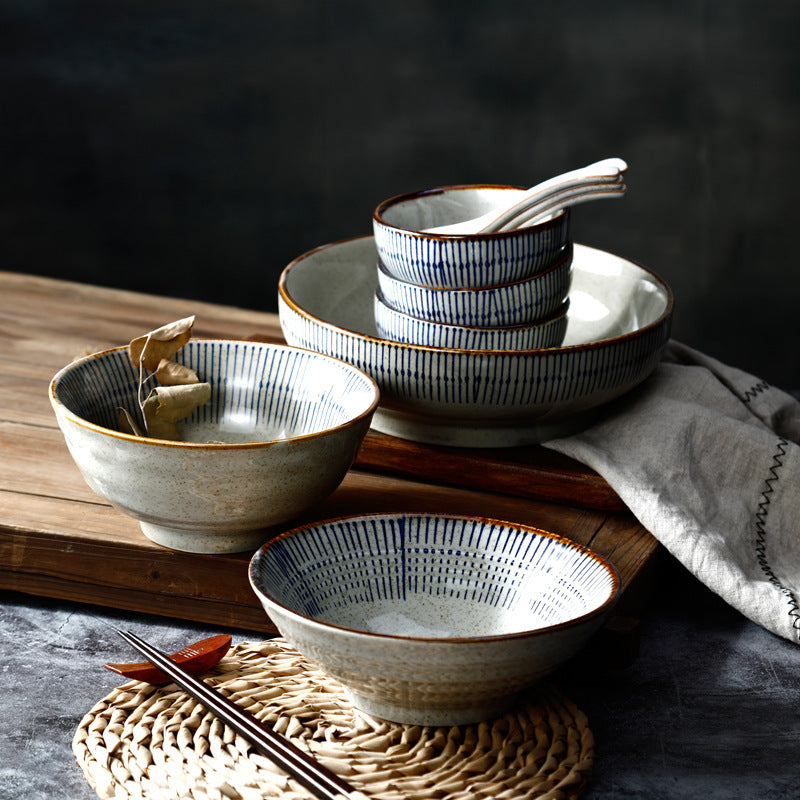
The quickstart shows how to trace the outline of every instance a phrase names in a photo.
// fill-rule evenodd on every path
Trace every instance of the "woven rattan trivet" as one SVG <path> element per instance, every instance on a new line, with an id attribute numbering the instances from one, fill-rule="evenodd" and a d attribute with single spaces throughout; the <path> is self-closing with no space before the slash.
<path id="1" fill-rule="evenodd" d="M 544 685 L 525 707 L 491 722 L 448 728 L 409 726 L 377 721 L 355 710 L 338 684 L 309 664 L 281 638 L 261 642 L 236 644 L 218 666 L 204 676 L 220 690 L 306 750 L 372 798 L 391 800 L 477 800 L 481 798 L 577 798 L 586 783 L 593 759 L 593 737 L 584 714 L 552 686 Z M 308 800 L 309 793 L 172 683 L 159 689 L 130 681 L 99 702 L 81 721 L 73 741 L 73 753 L 87 780 L 101 798 L 177 800 L 253 800 L 271 797 Z"/>

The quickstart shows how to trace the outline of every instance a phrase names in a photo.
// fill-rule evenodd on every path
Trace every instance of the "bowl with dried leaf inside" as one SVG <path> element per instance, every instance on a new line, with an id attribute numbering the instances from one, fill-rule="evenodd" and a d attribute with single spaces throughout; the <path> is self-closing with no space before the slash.
<path id="1" fill-rule="evenodd" d="M 283 345 L 238 340 L 192 339 L 193 316 L 156 329 L 124 346 L 82 357 L 59 371 L 50 383 L 50 401 L 72 457 L 91 489 L 120 510 L 138 520 L 145 535 L 156 543 L 177 550 L 204 553 L 236 552 L 255 549 L 274 533 L 274 527 L 301 514 L 333 492 L 348 470 L 369 427 L 380 394 L 374 381 L 356 367 L 325 355 Z"/>

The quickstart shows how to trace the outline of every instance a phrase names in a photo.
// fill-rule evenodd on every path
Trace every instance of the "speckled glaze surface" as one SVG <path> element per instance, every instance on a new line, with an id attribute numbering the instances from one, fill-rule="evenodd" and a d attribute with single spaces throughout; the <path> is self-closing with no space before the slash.
<path id="1" fill-rule="evenodd" d="M 374 238 L 362 237 L 322 246 L 297 258 L 283 271 L 279 283 L 279 312 L 282 331 L 290 344 L 339 357 L 367 371 L 381 388 L 381 404 L 373 419 L 373 428 L 409 440 L 457 446 L 512 446 L 533 443 L 580 429 L 590 422 L 596 409 L 640 384 L 657 365 L 669 336 L 674 301 L 669 286 L 652 272 L 617 255 L 575 244 L 567 329 L 562 346 L 533 350 L 479 351 L 418 346 L 391 341 L 378 336 L 374 316 L 374 296 L 377 286 Z"/>
<path id="2" fill-rule="evenodd" d="M 441 288 L 475 288 L 515 282 L 545 269 L 553 263 L 570 240 L 570 214 L 569 209 L 537 225 L 508 232 L 457 236 L 426 234 L 423 229 L 476 217 L 492 208 L 510 204 L 514 196 L 524 194 L 523 190 L 509 186 L 474 185 L 446 187 L 403 195 L 382 202 L 373 212 L 373 230 L 379 255 L 390 274 L 406 282 Z"/>
<path id="3" fill-rule="evenodd" d="M 616 599 L 620 582 L 611 564 L 567 539 L 535 529 L 487 519 L 426 514 L 382 514 L 340 518 L 294 529 L 271 540 L 254 555 L 249 569 L 250 583 L 273 622 L 293 646 L 344 685 L 357 707 L 372 715 L 397 722 L 427 725 L 465 724 L 502 713 L 514 697 L 576 653 L 607 616 Z"/>
<path id="4" fill-rule="evenodd" d="M 414 284 L 399 280 L 388 274 L 382 262 L 378 261 L 378 284 L 384 300 L 390 307 L 423 319 L 449 324 L 481 327 L 522 325 L 539 321 L 552 315 L 562 304 L 569 291 L 572 272 L 572 245 L 567 245 L 555 263 L 533 276 L 510 283 L 474 289 L 446 289 Z"/>
<path id="5" fill-rule="evenodd" d="M 212 383 L 212 399 L 181 424 L 182 442 L 131 436 L 116 430 L 117 409 L 121 406 L 135 412 L 138 372 L 130 364 L 125 347 L 85 357 L 62 369 L 50 383 L 50 401 L 70 451 L 88 486 L 119 509 L 139 520 L 145 536 L 169 548 L 194 552 L 230 552 L 256 549 L 269 535 L 268 527 L 290 519 L 330 494 L 343 479 L 369 427 L 380 394 L 373 380 L 351 365 L 321 355 L 278 345 L 226 340 L 193 340 L 186 344 L 175 359 L 196 369 L 201 379 Z"/>
<path id="6" fill-rule="evenodd" d="M 384 302 L 379 289 L 375 295 L 375 322 L 378 335 L 385 339 L 430 347 L 438 347 L 477 350 L 506 350 L 533 349 L 560 345 L 566 332 L 567 322 L 568 300 L 562 302 L 560 309 L 548 318 L 533 324 L 506 327 L 474 327 L 445 324 L 422 319 L 395 309 Z"/>

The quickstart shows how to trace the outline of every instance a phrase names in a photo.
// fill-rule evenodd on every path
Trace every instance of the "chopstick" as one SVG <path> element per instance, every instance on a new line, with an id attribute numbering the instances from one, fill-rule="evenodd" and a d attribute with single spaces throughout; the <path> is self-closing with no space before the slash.
<path id="1" fill-rule="evenodd" d="M 243 709 L 201 680 L 194 677 L 170 659 L 167 654 L 149 644 L 131 632 L 117 630 L 119 635 L 171 678 L 177 684 L 214 714 L 244 737 L 278 766 L 294 778 L 320 800 L 367 800 L 366 796 L 289 741 L 273 731 L 249 712 Z"/>

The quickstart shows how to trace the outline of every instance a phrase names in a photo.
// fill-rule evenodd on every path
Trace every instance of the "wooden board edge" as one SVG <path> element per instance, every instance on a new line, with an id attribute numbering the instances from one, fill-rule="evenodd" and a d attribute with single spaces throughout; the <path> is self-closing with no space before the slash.
<path id="1" fill-rule="evenodd" d="M 12 591 L 33 596 L 78 603 L 199 623 L 256 632 L 268 636 L 276 636 L 278 632 L 261 606 L 253 607 L 229 603 L 223 601 L 172 594 L 158 594 L 85 582 L 72 581 L 52 576 L 32 573 L 13 572 L 2 570 L 0 574 L 0 590 Z"/>
<path id="2" fill-rule="evenodd" d="M 220 556 L 180 554 L 144 543 L 120 540 L 100 542 L 75 536 L 63 536 L 55 540 L 44 534 L 17 531 L 0 526 L 0 588 L 28 594 L 226 626 L 277 633 L 248 582 L 247 573 L 249 558 L 234 554 Z M 62 572 L 65 550 L 72 556 L 68 575 Z"/>
<path id="3" fill-rule="evenodd" d="M 421 480 L 462 488 L 488 490 L 524 498 L 545 501 L 604 512 L 620 512 L 626 509 L 624 503 L 603 478 L 577 462 L 573 466 L 567 459 L 544 453 L 545 460 L 540 464 L 532 460 L 519 460 L 512 449 L 506 454 L 492 450 L 470 449 L 466 451 L 453 448 L 413 443 L 369 431 L 362 444 L 352 465 L 356 469 Z"/>

